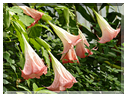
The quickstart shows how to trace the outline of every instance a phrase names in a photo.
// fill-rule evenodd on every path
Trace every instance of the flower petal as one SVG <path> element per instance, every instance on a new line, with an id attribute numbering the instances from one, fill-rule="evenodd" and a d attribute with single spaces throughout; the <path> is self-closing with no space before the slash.
<path id="1" fill-rule="evenodd" d="M 95 14 L 97 18 L 97 20 L 102 32 L 102 37 L 100 39 L 99 43 L 104 43 L 108 42 L 117 36 L 120 31 L 120 28 L 119 28 L 116 30 L 111 27 L 105 19 L 94 10 L 93 11 Z"/>
<path id="2" fill-rule="evenodd" d="M 82 32 L 81 32 L 79 28 L 79 33 L 81 37 L 82 41 L 79 42 L 76 46 L 76 52 L 77 56 L 81 57 L 79 58 L 83 58 L 88 57 L 84 54 L 86 53 L 89 53 L 88 56 L 93 54 L 89 49 L 85 48 L 86 46 L 84 45 L 87 45 L 89 47 L 90 46 Z"/>
<path id="3" fill-rule="evenodd" d="M 46 87 L 50 90 L 55 91 L 60 92 L 58 91 L 63 91 L 67 88 L 71 88 L 73 85 L 73 84 L 77 82 L 75 78 L 71 75 L 71 73 L 67 71 L 63 65 L 50 53 L 50 52 L 49 50 L 50 57 L 51 55 L 52 64 L 55 75 L 55 77 L 53 83 L 50 85 L 52 86 Z"/>
<path id="4" fill-rule="evenodd" d="M 47 72 L 47 68 L 44 64 L 40 57 L 39 57 L 28 43 L 25 38 L 23 34 L 22 35 L 24 41 L 25 49 L 25 62 L 24 69 L 22 71 L 22 75 L 21 76 L 25 79 L 34 78 L 37 77 L 35 78 L 40 78 L 40 77 L 43 73 L 46 74 Z"/>
<path id="5" fill-rule="evenodd" d="M 81 41 L 80 36 L 80 35 L 75 36 L 77 35 L 73 35 L 69 33 L 65 30 L 55 25 L 50 22 L 48 22 L 52 27 L 53 28 L 55 32 L 61 40 L 62 41 L 64 46 L 64 50 L 63 50 L 62 54 L 65 53 L 67 53 L 69 49 L 73 48 L 73 46 L 74 46 L 79 42 Z"/>
<path id="6" fill-rule="evenodd" d="M 63 54 L 61 58 L 63 63 L 74 63 L 76 59 L 77 64 L 78 62 L 79 64 L 79 61 L 77 57 L 74 49 L 73 48 L 69 49 L 69 51 L 65 54 Z"/>

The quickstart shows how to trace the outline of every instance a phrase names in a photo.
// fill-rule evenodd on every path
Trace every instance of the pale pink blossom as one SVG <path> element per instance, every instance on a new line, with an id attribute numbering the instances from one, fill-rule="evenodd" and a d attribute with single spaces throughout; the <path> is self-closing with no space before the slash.
<path id="1" fill-rule="evenodd" d="M 62 59 L 62 63 L 75 63 L 75 62 L 79 63 L 79 61 L 77 57 L 74 49 L 72 48 L 70 49 L 69 50 L 66 54 L 63 54 L 61 58 Z"/>
<path id="2" fill-rule="evenodd" d="M 85 53 L 88 53 L 88 56 L 93 54 L 88 48 L 86 48 L 86 46 L 89 47 L 90 46 L 82 32 L 79 30 L 79 34 L 81 36 L 82 41 L 81 41 L 76 45 L 76 54 L 77 54 L 77 56 L 79 56 L 80 58 L 84 58 L 87 57 L 85 54 Z M 85 45 L 87 45 L 85 46 Z"/>
<path id="3" fill-rule="evenodd" d="M 26 15 L 30 16 L 35 20 L 28 28 L 32 27 L 33 26 L 37 23 L 38 23 L 38 22 L 41 18 L 44 13 L 38 11 L 34 9 L 32 9 L 26 6 L 19 6 L 23 11 Z"/>
<path id="4" fill-rule="evenodd" d="M 49 52 L 49 53 L 51 57 L 53 70 L 54 70 L 55 77 L 53 83 L 48 87 L 46 88 L 52 91 L 56 91 L 57 92 L 66 90 L 66 88 L 71 88 L 75 82 L 76 83 L 77 83 L 76 79 L 72 76 L 70 72 L 66 70 L 64 66 L 52 55 L 50 51 Z"/>
<path id="5" fill-rule="evenodd" d="M 24 42 L 25 50 L 24 54 L 25 52 L 25 62 L 24 69 L 20 71 L 22 71 L 22 75 L 21 75 L 24 79 L 35 78 L 41 78 L 39 77 L 43 74 L 46 74 L 47 72 L 47 68 L 44 64 L 42 60 L 35 52 L 32 48 L 28 43 L 23 34 L 22 35 Z"/>
<path id="6" fill-rule="evenodd" d="M 105 19 L 94 10 L 93 11 L 95 14 L 97 18 L 98 23 L 102 32 L 102 37 L 98 39 L 100 39 L 99 43 L 105 43 L 110 41 L 117 36 L 120 31 L 120 28 L 116 29 L 116 30 L 111 27 Z"/>
<path id="7" fill-rule="evenodd" d="M 55 32 L 61 40 L 63 44 L 64 48 L 62 54 L 63 54 L 61 58 L 61 61 L 62 59 L 64 63 L 65 61 L 63 60 L 69 60 L 67 61 L 72 63 L 72 60 L 74 63 L 74 60 L 78 60 L 76 61 L 79 62 L 75 52 L 73 48 L 75 45 L 81 41 L 80 36 L 80 35 L 75 36 L 77 35 L 73 35 L 69 33 L 65 30 L 55 25 L 50 22 L 48 22 L 54 30 Z"/>

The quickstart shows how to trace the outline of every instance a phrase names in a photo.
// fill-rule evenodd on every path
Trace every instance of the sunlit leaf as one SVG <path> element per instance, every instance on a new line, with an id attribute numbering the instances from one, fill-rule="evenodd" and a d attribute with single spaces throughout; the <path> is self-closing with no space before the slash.
<path id="1" fill-rule="evenodd" d="M 34 19 L 26 15 L 19 15 L 19 19 L 27 26 L 30 26 L 32 22 L 33 24 L 34 20 Z"/>

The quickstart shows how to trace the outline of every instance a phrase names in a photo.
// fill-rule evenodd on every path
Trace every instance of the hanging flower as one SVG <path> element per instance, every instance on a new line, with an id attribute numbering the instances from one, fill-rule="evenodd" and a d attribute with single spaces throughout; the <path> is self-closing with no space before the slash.
<path id="1" fill-rule="evenodd" d="M 90 50 L 86 48 L 87 45 L 88 48 L 90 46 L 82 32 L 79 30 L 79 34 L 81 37 L 82 41 L 79 42 L 76 46 L 76 52 L 77 56 L 79 56 L 81 58 L 85 58 L 86 57 L 85 53 L 88 53 L 88 56 L 93 54 Z M 85 45 L 86 45 L 86 46 L 85 46 Z"/>
<path id="2" fill-rule="evenodd" d="M 78 64 L 79 62 L 79 61 L 77 57 L 74 49 L 72 48 L 70 49 L 69 50 L 66 54 L 63 54 L 61 58 L 63 63 L 74 63 L 76 61 Z"/>
<path id="3" fill-rule="evenodd" d="M 108 42 L 117 36 L 117 35 L 120 31 L 120 28 L 119 28 L 116 30 L 111 27 L 105 19 L 94 10 L 93 11 L 95 14 L 97 18 L 98 23 L 102 32 L 102 37 L 98 39 L 100 39 L 99 43 L 104 43 Z"/>
<path id="4" fill-rule="evenodd" d="M 63 60 L 64 60 L 64 59 L 69 61 L 67 62 L 72 62 L 74 58 L 75 61 L 76 59 L 78 63 L 78 59 L 77 58 L 74 50 L 72 50 L 75 45 L 81 41 L 80 36 L 81 35 L 75 36 L 77 35 L 73 35 L 69 33 L 63 29 L 55 25 L 50 22 L 48 22 L 52 27 L 53 28 L 55 32 L 61 40 L 63 43 L 64 48 L 62 54 L 63 54 L 61 59 Z"/>
<path id="5" fill-rule="evenodd" d="M 52 85 L 46 88 L 52 91 L 57 91 L 55 92 L 63 91 L 67 88 L 71 88 L 75 82 L 76 83 L 77 83 L 76 79 L 72 76 L 70 72 L 68 72 L 62 64 L 52 55 L 50 51 L 49 52 L 49 53 L 51 57 L 53 70 L 54 70 L 55 77 L 53 83 L 51 84 Z"/>
<path id="6" fill-rule="evenodd" d="M 44 64 L 42 60 L 35 52 L 32 48 L 28 43 L 25 38 L 23 34 L 22 35 L 24 41 L 25 51 L 25 62 L 24 69 L 20 71 L 22 71 L 22 75 L 21 75 L 24 79 L 35 78 L 40 78 L 40 77 L 43 73 L 46 74 L 47 72 L 47 68 Z"/>
<path id="7" fill-rule="evenodd" d="M 38 11 L 34 9 L 32 9 L 26 6 L 19 6 L 23 11 L 26 15 L 30 16 L 35 20 L 28 28 L 32 27 L 33 26 L 37 23 L 38 23 L 38 22 L 41 18 L 44 13 Z"/>

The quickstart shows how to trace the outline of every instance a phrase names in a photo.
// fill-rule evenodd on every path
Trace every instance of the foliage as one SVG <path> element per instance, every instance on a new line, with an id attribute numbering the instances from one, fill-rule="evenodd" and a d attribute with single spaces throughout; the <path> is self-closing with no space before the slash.
<path id="1" fill-rule="evenodd" d="M 84 58 L 78 58 L 81 64 L 74 63 L 70 63 L 64 64 L 65 68 L 75 77 L 78 82 L 74 84 L 72 88 L 65 90 L 68 91 L 119 91 L 124 92 L 123 82 L 124 82 L 123 76 L 124 70 L 123 63 L 124 65 L 124 43 L 121 43 L 121 31 L 116 38 L 107 43 L 103 44 L 96 42 L 98 39 L 96 35 L 101 36 L 101 31 L 94 15 L 90 11 L 92 7 L 98 12 L 106 6 L 106 16 L 105 18 L 114 29 L 118 28 L 123 20 L 123 15 L 120 13 L 113 10 L 113 12 L 109 12 L 109 10 L 113 5 L 106 3 L 101 5 L 99 10 L 96 3 L 80 4 L 65 3 L 57 4 L 46 4 L 36 3 L 32 5 L 28 3 L 26 5 L 36 9 L 36 10 L 45 12 L 48 15 L 52 17 L 51 22 L 57 25 L 71 33 L 77 36 L 78 32 L 78 28 L 80 28 L 82 32 L 86 35 L 87 40 L 90 44 L 90 50 L 94 47 L 98 48 L 96 51 L 92 50 L 93 54 L 88 57 Z M 49 94 L 56 93 L 46 89 L 47 86 L 51 85 L 54 79 L 54 74 L 50 60 L 48 54 L 47 49 L 51 49 L 51 51 L 56 58 L 60 60 L 62 49 L 63 51 L 63 45 L 61 41 L 50 26 L 43 20 L 39 20 L 38 24 L 37 24 L 30 28 L 26 28 L 35 20 L 29 16 L 25 15 L 21 9 L 9 3 L 10 4 L 3 4 L 3 93 L 6 93 L 7 91 L 20 91 L 18 93 L 23 93 L 21 91 L 27 91 L 27 93 L 45 93 Z M 45 62 L 49 66 L 47 75 L 42 75 L 40 79 L 33 78 L 35 79 L 24 80 L 21 76 L 21 70 L 23 70 L 24 65 L 25 61 L 24 56 L 24 48 L 23 41 L 21 37 L 21 33 L 23 33 L 30 44 L 36 52 Z M 77 19 L 76 11 L 78 11 L 83 17 L 86 20 L 91 24 L 91 28 L 88 29 L 87 27 L 79 23 Z M 41 45 L 40 41 L 44 40 Z M 95 43 L 90 41 L 95 40 Z M 120 18 L 116 18 L 116 16 L 119 17 Z"/>

